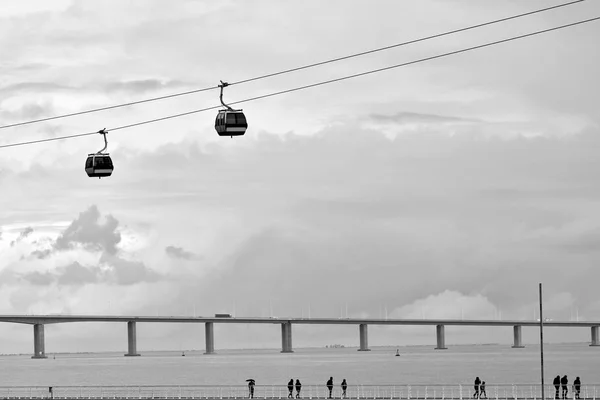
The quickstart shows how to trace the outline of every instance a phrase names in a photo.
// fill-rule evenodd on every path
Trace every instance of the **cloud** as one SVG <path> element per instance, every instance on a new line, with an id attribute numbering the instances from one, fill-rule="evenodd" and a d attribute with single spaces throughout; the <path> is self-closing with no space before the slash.
<path id="1" fill-rule="evenodd" d="M 11 241 L 10 247 L 11 245 L 11 247 L 28 237 L 33 231 L 33 228 L 29 227 L 26 227 L 19 235 L 15 240 Z"/>
<path id="2" fill-rule="evenodd" d="M 76 245 L 82 245 L 89 250 L 98 251 L 104 251 L 112 255 L 116 254 L 118 250 L 117 246 L 121 240 L 121 235 L 117 230 L 119 222 L 111 215 L 106 215 L 104 223 L 100 223 L 100 213 L 96 205 L 92 205 L 85 211 L 81 213 L 57 239 L 53 247 L 58 250 L 66 250 L 71 249 Z"/>
<path id="3" fill-rule="evenodd" d="M 370 114 L 369 119 L 375 122 L 395 123 L 399 124 L 414 123 L 437 123 L 441 124 L 445 123 L 468 122 L 483 122 L 475 119 L 465 118 L 432 114 L 409 112 L 400 111 L 392 115 L 378 114 Z"/>
<path id="4" fill-rule="evenodd" d="M 17 240 L 21 240 L 27 237 L 33 232 L 33 228 L 31 227 L 26 227 L 21 233 L 18 238 Z"/>
<path id="5" fill-rule="evenodd" d="M 425 319 L 494 319 L 498 317 L 496 306 L 495 306 L 484 296 L 480 294 L 470 295 L 464 294 L 457 291 L 446 290 L 440 293 L 433 294 L 393 310 L 389 316 L 390 318 Z"/>
<path id="6" fill-rule="evenodd" d="M 131 285 L 143 282 L 154 282 L 160 279 L 160 275 L 159 274 L 145 266 L 144 262 L 136 261 L 132 261 L 117 257 L 108 253 L 104 253 L 100 259 L 100 263 L 104 263 L 110 268 L 106 273 L 108 276 L 110 281 L 120 285 Z"/>
<path id="7" fill-rule="evenodd" d="M 52 250 L 50 249 L 44 249 L 42 250 L 35 250 L 29 255 L 40 259 L 44 259 L 51 255 L 52 254 Z"/>
<path id="8" fill-rule="evenodd" d="M 58 275 L 56 278 L 56 282 L 60 285 L 72 285 L 81 286 L 90 283 L 96 283 L 100 281 L 101 273 L 102 271 L 97 267 L 87 268 L 76 262 L 71 263 L 58 269 Z"/>
<path id="9" fill-rule="evenodd" d="M 121 258 L 109 255 L 104 255 L 100 257 L 97 265 L 83 265 L 76 261 L 59 267 L 55 269 L 42 272 L 36 271 L 22 274 L 14 273 L 13 275 L 18 277 L 36 286 L 67 286 L 79 288 L 89 284 L 102 284 L 124 286 L 128 286 L 150 282 L 156 282 L 164 277 L 145 266 L 144 262 L 126 260 Z"/>
<path id="10" fill-rule="evenodd" d="M 165 249 L 165 253 L 170 257 L 178 259 L 190 260 L 195 258 L 197 257 L 194 253 L 187 251 L 180 247 L 172 246 L 167 246 Z"/>
<path id="11" fill-rule="evenodd" d="M 43 272 L 34 271 L 34 272 L 22 275 L 21 277 L 32 284 L 38 286 L 46 286 L 50 284 L 54 281 L 54 276 L 48 272 L 42 273 Z"/>
<path id="12" fill-rule="evenodd" d="M 175 80 L 149 79 L 137 79 L 139 80 L 120 81 L 104 83 L 104 89 L 111 92 L 114 91 L 120 91 L 141 94 L 152 91 L 157 91 L 163 89 L 174 89 L 183 87 L 188 85 L 184 82 Z"/>
<path id="13" fill-rule="evenodd" d="M 53 110 L 53 106 L 49 103 L 44 101 L 29 101 L 18 106 L 0 110 L 0 118 L 11 121 L 18 120 L 26 120 L 33 119 L 52 114 Z"/>
<path id="14" fill-rule="evenodd" d="M 21 82 L 8 85 L 1 87 L 0 90 L 1 91 L 8 94 L 16 93 L 20 94 L 24 92 L 36 93 L 40 93 L 62 91 L 71 91 L 77 89 L 73 87 L 65 85 L 58 84 L 53 82 L 34 82 L 29 81 L 25 82 Z"/>

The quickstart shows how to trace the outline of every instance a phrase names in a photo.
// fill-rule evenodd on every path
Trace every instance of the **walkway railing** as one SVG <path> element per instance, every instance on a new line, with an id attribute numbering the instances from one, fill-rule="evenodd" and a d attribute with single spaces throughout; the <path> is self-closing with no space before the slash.
<path id="1" fill-rule="evenodd" d="M 169 386 L 165 385 L 153 386 L 140 385 L 138 386 L 55 386 L 51 389 L 46 386 L 0 386 L 0 399 L 167 399 L 242 399 L 250 397 L 247 385 L 218 386 L 214 385 L 191 385 Z M 337 399 L 415 399 L 419 400 L 472 399 L 474 395 L 474 388 L 473 384 L 437 385 L 349 385 L 344 397 L 338 382 L 334 387 L 332 395 Z M 480 398 L 494 400 L 541 399 L 541 388 L 539 384 L 500 384 L 498 385 L 486 385 L 486 394 L 481 393 Z M 254 399 L 286 399 L 288 395 L 287 385 L 255 385 L 254 390 Z M 300 395 L 300 399 L 326 399 L 330 396 L 326 385 L 303 385 Z M 583 399 L 600 400 L 600 383 L 590 385 L 582 385 L 579 398 Z M 555 387 L 548 384 L 545 388 L 545 400 L 555 398 Z M 572 385 L 569 385 L 567 399 L 577 399 Z M 297 397 L 295 388 L 292 397 Z"/>

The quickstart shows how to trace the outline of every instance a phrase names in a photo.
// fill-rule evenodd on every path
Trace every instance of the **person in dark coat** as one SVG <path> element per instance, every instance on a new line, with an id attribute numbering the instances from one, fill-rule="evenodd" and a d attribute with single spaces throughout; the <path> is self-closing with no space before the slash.
<path id="1" fill-rule="evenodd" d="M 485 387 L 486 383 L 483 380 L 480 386 L 480 398 L 484 398 L 487 399 L 487 395 Z M 484 396 L 486 397 L 483 397 Z"/>
<path id="2" fill-rule="evenodd" d="M 481 381 L 479 377 L 476 377 L 475 381 L 474 382 L 474 389 L 475 391 L 473 395 L 473 398 L 479 398 L 480 393 L 479 392 Z"/>
<path id="3" fill-rule="evenodd" d="M 561 378 L 560 382 L 562 387 L 562 399 L 566 399 L 568 394 L 568 380 L 567 375 L 565 375 Z"/>
<path id="4" fill-rule="evenodd" d="M 560 376 L 558 375 L 554 378 L 553 383 L 553 384 L 555 388 L 555 399 L 559 399 L 560 381 Z"/>
<path id="5" fill-rule="evenodd" d="M 297 399 L 300 398 L 301 386 L 302 388 L 301 382 L 297 379 L 295 384 L 296 392 L 296 397 Z"/>
<path id="6" fill-rule="evenodd" d="M 293 378 L 292 380 L 291 378 L 287 385 L 288 391 L 288 398 L 293 398 L 294 382 Z"/>
<path id="7" fill-rule="evenodd" d="M 331 399 L 332 398 L 333 382 L 333 377 L 330 377 L 326 384 L 327 387 L 329 392 L 329 397 L 327 398 Z"/>
<path id="8" fill-rule="evenodd" d="M 575 399 L 580 399 L 580 395 L 581 385 L 580 377 L 576 377 L 576 378 L 573 383 L 575 392 Z"/>
<path id="9" fill-rule="evenodd" d="M 346 398 L 347 384 L 346 379 L 343 379 L 342 384 L 341 382 L 342 394 L 342 398 Z"/>

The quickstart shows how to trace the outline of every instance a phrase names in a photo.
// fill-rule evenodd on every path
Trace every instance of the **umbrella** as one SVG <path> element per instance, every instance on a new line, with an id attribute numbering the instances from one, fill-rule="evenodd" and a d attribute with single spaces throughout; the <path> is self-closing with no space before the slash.
<path id="1" fill-rule="evenodd" d="M 246 382 L 250 382 L 254 383 L 256 381 L 253 379 L 247 379 Z"/>

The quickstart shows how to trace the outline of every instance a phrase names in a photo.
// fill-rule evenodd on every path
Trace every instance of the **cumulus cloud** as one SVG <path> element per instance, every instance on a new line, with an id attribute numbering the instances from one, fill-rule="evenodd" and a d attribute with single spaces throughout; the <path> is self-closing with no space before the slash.
<path id="1" fill-rule="evenodd" d="M 46 286 L 50 284 L 54 281 L 54 277 L 51 273 L 34 271 L 30 273 L 22 275 L 21 277 L 32 284 L 38 286 Z"/>
<path id="2" fill-rule="evenodd" d="M 107 272 L 110 280 L 120 285 L 130 285 L 145 282 L 155 282 L 160 278 L 159 274 L 147 267 L 143 262 L 137 261 L 131 261 L 112 255 L 108 253 L 104 253 L 100 259 L 100 263 L 104 263 L 110 268 Z"/>
<path id="3" fill-rule="evenodd" d="M 446 290 L 440 293 L 433 294 L 393 310 L 389 315 L 391 318 L 424 319 L 495 319 L 499 314 L 495 306 L 484 296 L 480 294 L 470 295 L 461 293 L 457 291 Z"/>
<path id="4" fill-rule="evenodd" d="M 459 117 L 420 113 L 401 111 L 391 115 L 383 114 L 373 114 L 369 116 L 369 119 L 374 122 L 384 122 L 401 124 L 408 123 L 444 123 L 467 122 L 481 122 L 481 121 L 473 119 Z"/>
<path id="5" fill-rule="evenodd" d="M 36 258 L 40 259 L 44 259 L 48 257 L 48 256 L 52 254 L 52 250 L 51 249 L 47 249 L 39 250 L 41 249 L 37 249 L 32 252 L 31 252 L 30 256 L 36 257 Z"/>
<path id="6" fill-rule="evenodd" d="M 35 119 L 52 114 L 54 109 L 53 105 L 49 102 L 44 100 L 39 101 L 27 101 L 14 106 L 9 107 L 5 105 L 0 111 L 0 118 L 9 121 Z"/>
<path id="7" fill-rule="evenodd" d="M 104 251 L 112 255 L 117 253 L 117 246 L 121 240 L 121 236 L 117 229 L 119 222 L 111 215 L 106 215 L 102 224 L 100 221 L 100 213 L 96 205 L 92 205 L 85 211 L 81 213 L 57 239 L 54 245 L 55 249 L 60 250 L 72 249 L 76 245 L 81 245 L 87 249 L 95 251 Z"/>
<path id="8" fill-rule="evenodd" d="M 36 271 L 21 274 L 17 273 L 12 274 L 36 286 L 48 286 L 55 285 L 76 287 L 79 288 L 88 284 L 102 284 L 126 286 L 148 282 L 157 282 L 161 277 L 161 275 L 147 267 L 143 262 L 126 260 L 118 257 L 105 254 L 100 258 L 97 265 L 83 265 L 76 261 L 44 272 Z"/>
<path id="9" fill-rule="evenodd" d="M 192 259 L 196 258 L 197 256 L 192 252 L 187 251 L 180 247 L 174 246 L 167 246 L 165 249 L 165 253 L 170 257 L 177 259 L 191 260 Z"/>
<path id="10" fill-rule="evenodd" d="M 11 241 L 11 247 L 26 238 L 34 231 L 32 227 L 26 227 L 19 235 L 15 240 Z"/>
<path id="11" fill-rule="evenodd" d="M 140 79 L 138 80 L 119 81 L 113 82 L 109 82 L 104 85 L 104 89 L 108 91 L 121 91 L 142 94 L 148 92 L 153 92 L 162 89 L 171 89 L 180 88 L 187 85 L 185 83 L 180 81 L 174 80 L 150 79 Z"/>
<path id="12" fill-rule="evenodd" d="M 72 263 L 62 267 L 57 270 L 56 283 L 63 285 L 76 285 L 78 286 L 90 283 L 97 283 L 100 279 L 101 273 L 102 271 L 97 267 L 86 268 L 76 261 Z"/>

